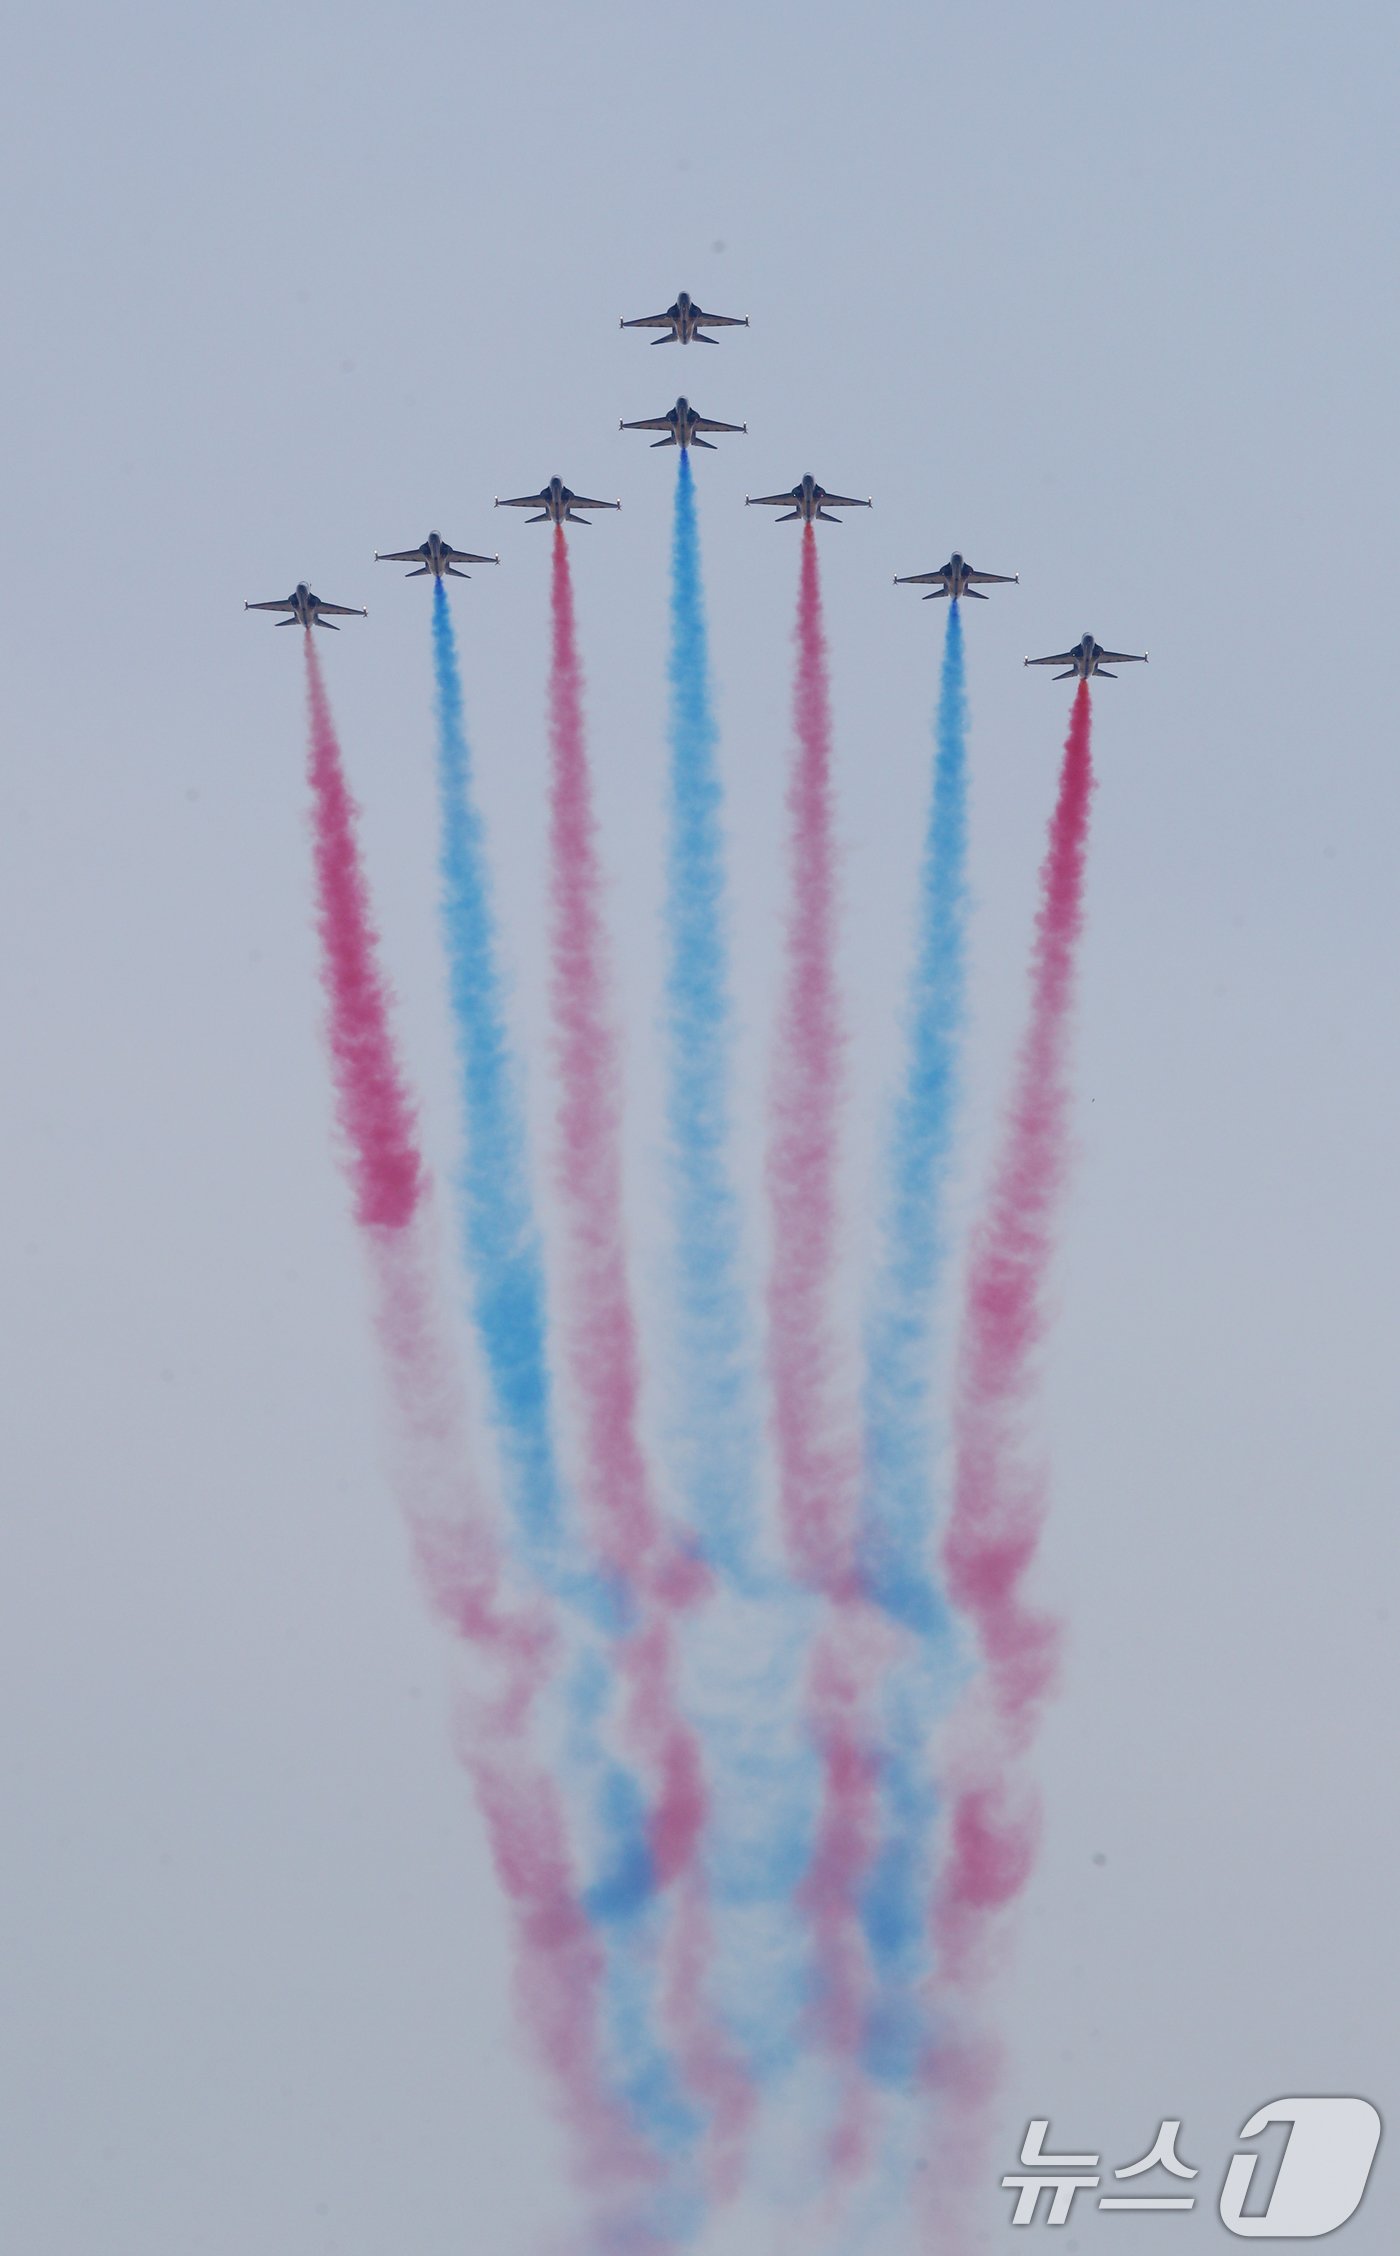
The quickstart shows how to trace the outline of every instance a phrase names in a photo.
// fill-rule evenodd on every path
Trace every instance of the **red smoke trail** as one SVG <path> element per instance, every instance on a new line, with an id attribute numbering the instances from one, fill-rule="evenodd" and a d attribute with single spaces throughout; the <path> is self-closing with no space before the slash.
<path id="1" fill-rule="evenodd" d="M 823 1794 L 812 1861 L 799 1898 L 812 1929 L 815 1957 L 814 2034 L 840 2064 L 841 2090 L 826 2159 L 839 2183 L 858 2176 L 867 2158 L 871 2119 L 861 2057 L 870 1992 L 869 1956 L 859 1923 L 858 1890 L 874 1850 L 876 1777 L 865 1698 L 877 1629 L 863 1603 L 854 1564 L 857 1450 L 853 1406 L 834 1411 L 837 1377 L 831 1310 L 837 1243 L 836 1183 L 843 1046 L 835 972 L 835 863 L 831 801 L 832 735 L 824 626 L 814 530 L 806 525 L 803 536 L 795 642 L 794 721 L 798 751 L 786 798 L 791 824 L 792 883 L 767 1174 L 774 1244 L 767 1302 L 780 1513 L 790 1559 L 801 1579 L 826 1594 L 834 1609 L 814 1653 L 808 1684 L 808 1724 L 822 1764 Z"/>
<path id="2" fill-rule="evenodd" d="M 955 1381 L 953 1497 L 944 1558 L 951 1598 L 974 1622 L 985 1669 L 955 1722 L 950 1753 L 949 1847 L 933 1912 L 941 1975 L 953 1995 L 970 1996 L 988 1971 L 998 1913 L 1024 1886 L 1035 1855 L 1036 1810 L 1013 1776 L 1054 1675 L 1057 1625 L 1025 1604 L 1019 1587 L 1035 1552 L 1047 1504 L 1044 1474 L 1026 1464 L 1022 1441 L 1046 1324 L 1045 1291 L 1068 1155 L 1068 1059 L 1093 777 L 1088 684 L 1076 691 L 1040 886 L 1028 1026 L 1018 1058 L 1004 1140 L 983 1217 L 973 1236 Z M 950 2099 L 948 2194 L 952 2195 L 978 2149 L 978 2122 L 994 2076 L 994 2047 L 952 2030 L 948 2051 L 931 2071 Z"/>
<path id="3" fill-rule="evenodd" d="M 329 1005 L 328 1031 L 340 1121 L 360 1226 L 402 1228 L 412 1218 L 426 1187 L 415 1135 L 415 1120 L 394 1054 L 367 895 L 355 837 L 355 809 L 347 787 L 315 649 L 309 632 L 306 641 L 310 728 L 309 771 L 315 806 L 314 848 L 318 889 L 318 921 L 324 956 L 323 977 Z"/>
<path id="4" fill-rule="evenodd" d="M 952 1807 L 952 1855 L 940 1889 L 940 1934 L 949 1971 L 962 1967 L 980 1921 L 1021 1887 L 1030 1864 L 1032 1835 L 1007 1809 L 1001 1766 L 1023 1748 L 1054 1670 L 1056 1626 L 1026 1606 L 1019 1587 L 1038 1540 L 1046 1502 L 1043 1474 L 1025 1468 L 1019 1442 L 1045 1324 L 1045 1284 L 1067 1161 L 1068 1053 L 1092 786 L 1089 686 L 1081 684 L 1075 699 L 1041 881 L 1029 1025 L 1019 1057 L 1004 1144 L 984 1216 L 973 1240 L 956 1379 L 953 1500 L 944 1556 L 951 1597 L 976 1623 L 995 1730 L 996 1767 L 967 1782 Z"/>
<path id="5" fill-rule="evenodd" d="M 808 1720 L 823 1767 L 823 1797 L 813 1855 L 800 1892 L 800 1905 L 811 1924 L 815 1948 L 817 1987 L 812 2018 L 817 2038 L 840 2065 L 841 2085 L 835 2125 L 827 2140 L 827 2161 L 838 2187 L 856 2180 L 869 2162 L 872 2128 L 870 2092 L 861 2067 L 872 1993 L 870 1959 L 859 1917 L 859 1893 L 879 1845 L 879 1768 L 870 1715 L 869 1689 L 879 1667 L 885 1635 L 858 1600 L 840 1606 L 817 1645 L 808 1686 Z"/>
<path id="6" fill-rule="evenodd" d="M 540 1613 L 504 1603 L 496 1547 L 468 1471 L 464 1408 L 435 1290 L 427 1218 L 428 1180 L 417 1144 L 414 1114 L 396 1052 L 350 796 L 311 634 L 305 638 L 310 724 L 309 769 L 322 969 L 338 1118 L 357 1219 L 368 1243 L 376 1296 L 376 1328 L 389 1376 L 395 1419 L 396 1473 L 422 1577 L 435 1610 L 491 1668 L 491 1691 L 473 1702 L 461 1752 L 477 1786 L 499 1876 L 514 1906 L 522 1946 L 519 1985 L 525 2016 L 564 2090 L 566 2114 L 585 2145 L 589 2177 L 638 2179 L 655 2171 L 605 2092 L 596 2031 L 603 1956 L 579 1909 L 560 1800 L 549 1778 L 530 1758 L 527 1733 L 533 1703 L 546 1675 L 553 1640 Z"/>
<path id="7" fill-rule="evenodd" d="M 852 1420 L 838 1442 L 831 1407 L 836 1377 L 829 1312 L 836 1239 L 836 1159 L 842 1046 L 833 960 L 835 901 L 830 774 L 832 750 L 825 639 L 814 533 L 804 526 L 796 635 L 794 710 L 798 755 L 786 799 L 792 826 L 793 878 L 768 1171 L 774 1248 L 769 1288 L 770 1352 L 782 1520 L 791 1557 L 804 1580 L 832 1594 L 851 1590 L 856 1461 Z"/>
<path id="8" fill-rule="evenodd" d="M 705 1591 L 705 1570 L 678 1550 L 660 1517 L 639 1435 L 641 1376 L 639 1343 L 626 1272 L 620 1140 L 621 1061 L 607 996 L 608 979 L 597 851 L 567 540 L 558 527 L 553 548 L 550 704 L 553 1009 L 561 1083 L 559 1168 L 568 1232 L 567 1352 L 583 1408 L 586 1503 L 600 1555 L 639 1608 L 639 1625 L 621 1643 L 617 1662 L 628 1689 L 627 1723 L 656 1783 L 648 1841 L 656 1887 L 681 1879 L 675 1942 L 680 1961 L 669 1992 L 678 2012 L 698 2008 L 698 1989 L 687 1970 L 702 1950 L 703 1900 L 698 1861 L 708 1801 L 697 1737 L 679 1714 L 675 1691 L 674 1616 Z M 684 2074 L 714 2111 L 717 2138 L 733 2137 L 752 2103 L 748 2085 L 697 2016 L 678 2032 Z"/>

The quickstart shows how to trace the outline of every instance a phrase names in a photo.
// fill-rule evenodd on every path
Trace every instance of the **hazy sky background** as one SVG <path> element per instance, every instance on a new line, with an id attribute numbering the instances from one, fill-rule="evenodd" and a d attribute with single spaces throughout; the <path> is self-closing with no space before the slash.
<path id="1" fill-rule="evenodd" d="M 1236 2131 L 1253 2108 L 1289 2092 L 1361 2091 L 1387 2110 L 1396 2082 L 1396 153 L 1399 30 L 1392 6 L 51 7 L 12 10 L 0 85 L 5 1469 L 0 2242 L 17 2256 L 513 2256 L 559 2217 L 563 2153 L 541 2083 L 513 2036 L 506 1923 L 447 1727 L 448 1659 L 415 1586 L 384 1474 L 378 1378 L 359 1248 L 331 1156 L 309 909 L 300 638 L 243 615 L 306 576 L 323 595 L 369 604 L 323 654 L 355 789 L 404 1039 L 440 1175 L 456 1149 L 453 1079 L 436 911 L 427 594 L 372 564 L 438 526 L 452 541 L 501 549 L 453 597 L 534 1116 L 542 1124 L 545 537 L 492 497 L 557 472 L 625 504 L 572 542 L 630 1067 L 632 1194 L 643 1305 L 658 1292 L 658 1046 L 668 456 L 616 425 L 693 400 L 750 428 L 697 466 L 722 725 L 743 1023 L 741 1140 L 748 1191 L 759 1155 L 780 901 L 789 636 L 799 546 L 746 493 L 806 471 L 875 496 L 842 529 L 823 529 L 843 838 L 843 970 L 852 1011 L 851 1312 L 866 1268 L 883 1103 L 897 1058 L 942 615 L 893 574 L 958 547 L 1023 581 L 968 617 L 976 903 L 963 1214 L 972 1209 L 1020 1019 L 1033 887 L 1068 702 L 1023 653 L 1099 639 L 1153 654 L 1096 696 L 1096 810 L 1079 1031 L 1076 1180 L 1044 1378 L 1056 1492 L 1039 1585 L 1071 1629 L 1063 1693 L 1039 1743 L 1045 1846 L 1019 1918 L 1001 2006 L 1011 2043 L 987 2244 L 1008 2244 L 1003 2192 L 1028 2117 L 1110 2165 L 1146 2152 L 1160 2118 L 1182 2118 L 1203 2204 L 1194 2217 L 1106 2219 L 1087 2210 L 1059 2244 L 1119 2253 L 1226 2246 L 1214 2199 Z M 650 350 L 618 318 L 697 297 L 750 317 L 717 351 Z M 1396 2155 L 1385 2147 L 1347 2256 L 1393 2248 Z M 725 2228 L 702 2256 L 786 2256 L 781 2223 Z"/>

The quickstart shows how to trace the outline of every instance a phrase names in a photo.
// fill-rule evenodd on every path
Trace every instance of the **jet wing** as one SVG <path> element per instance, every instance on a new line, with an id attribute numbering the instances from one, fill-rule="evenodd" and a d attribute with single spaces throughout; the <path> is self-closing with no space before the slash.
<path id="1" fill-rule="evenodd" d="M 486 555 L 460 551 L 444 545 L 442 555 L 451 563 L 473 563 L 480 564 L 488 562 L 499 565 L 499 555 Z"/>
<path id="2" fill-rule="evenodd" d="M 547 488 L 539 492 L 525 497 L 498 498 L 494 505 L 537 509 L 543 504 L 548 504 L 550 496 Z"/>
<path id="3" fill-rule="evenodd" d="M 620 509 L 620 500 L 606 501 L 570 494 L 567 505 L 569 509 Z"/>
<path id="4" fill-rule="evenodd" d="M 1018 584 L 1019 575 L 999 575 L 986 572 L 970 570 L 967 574 L 968 584 Z"/>
<path id="5" fill-rule="evenodd" d="M 399 561 L 416 564 L 423 562 L 427 553 L 426 546 L 422 545 L 412 550 L 403 552 L 376 552 L 375 561 Z"/>
<path id="6" fill-rule="evenodd" d="M 1024 661 L 1024 665 L 1076 665 L 1080 659 L 1081 653 L 1077 645 L 1074 649 L 1033 659 L 1028 657 Z"/>
<path id="7" fill-rule="evenodd" d="M 245 609 L 257 609 L 272 612 L 283 612 L 294 615 L 297 607 L 293 598 L 281 600 L 245 603 Z"/>
<path id="8" fill-rule="evenodd" d="M 799 498 L 800 489 L 793 489 L 788 491 L 770 496 L 746 497 L 746 505 L 776 506 L 780 507 L 791 504 Z"/>
<path id="9" fill-rule="evenodd" d="M 820 504 L 821 508 L 872 507 L 872 502 L 867 499 L 857 499 L 850 497 L 844 497 L 827 492 L 821 495 Z"/>
<path id="10" fill-rule="evenodd" d="M 702 417 L 696 417 L 694 428 L 701 431 L 724 433 L 746 433 L 746 424 L 734 425 Z"/>
<path id="11" fill-rule="evenodd" d="M 1132 654 L 1107 651 L 1099 651 L 1098 656 L 1098 665 L 1119 664 L 1129 662 L 1147 662 L 1147 654 Z"/>
<path id="12" fill-rule="evenodd" d="M 317 602 L 316 609 L 321 613 L 336 616 L 358 616 L 367 617 L 367 610 L 360 607 L 348 607 L 326 602 Z"/>
<path id="13" fill-rule="evenodd" d="M 671 428 L 670 418 L 666 417 L 654 418 L 620 422 L 618 429 L 649 430 L 670 432 Z"/>
<path id="14" fill-rule="evenodd" d="M 894 584 L 935 585 L 942 586 L 948 576 L 944 571 L 932 571 L 921 574 L 901 576 L 895 576 Z"/>
<path id="15" fill-rule="evenodd" d="M 696 322 L 711 326 L 749 326 L 748 317 L 730 317 L 714 315 L 702 312 L 697 308 L 692 308 L 692 317 Z"/>
<path id="16" fill-rule="evenodd" d="M 674 312 L 651 316 L 620 320 L 620 327 L 651 327 L 672 330 L 679 315 Z"/>

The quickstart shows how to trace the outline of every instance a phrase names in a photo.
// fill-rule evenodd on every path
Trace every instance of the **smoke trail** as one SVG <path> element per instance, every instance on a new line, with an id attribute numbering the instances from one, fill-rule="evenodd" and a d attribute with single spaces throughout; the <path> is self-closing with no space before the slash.
<path id="1" fill-rule="evenodd" d="M 926 1638 L 946 1633 L 946 1614 L 933 1583 L 929 1550 L 931 1499 L 928 1403 L 932 1313 L 946 1249 L 945 1202 L 957 1098 L 957 1066 L 964 1014 L 967 820 L 966 707 L 960 606 L 949 606 L 937 715 L 934 793 L 922 862 L 918 951 L 908 1017 L 908 1059 L 891 1135 L 889 1201 L 884 1221 L 882 1262 L 865 1342 L 863 1572 L 872 1593 L 886 1609 Z"/>
<path id="2" fill-rule="evenodd" d="M 674 1620 L 705 1592 L 708 1577 L 697 1559 L 675 1544 L 658 1509 L 640 1438 L 640 1353 L 626 1270 L 620 1155 L 620 1057 L 608 1005 L 601 890 L 566 537 L 559 527 L 553 548 L 550 704 L 551 784 L 552 1001 L 561 1080 L 559 1175 L 566 1219 L 566 1344 L 583 1414 L 585 1494 L 594 1543 L 636 1605 L 636 1626 L 618 1647 L 618 1668 L 628 1691 L 628 1724 L 648 1745 L 656 1784 L 646 1846 L 620 1917 L 637 1913 L 648 1895 L 677 1881 L 677 1954 L 682 1964 L 703 1954 L 705 1911 L 699 1853 L 708 1800 L 698 1741 L 676 1702 Z M 686 2081 L 710 2105 L 722 2142 L 732 2142 L 749 2108 L 749 2089 L 712 2030 L 698 2022 L 677 2032 Z M 679 2007 L 695 1995 L 692 1983 L 678 1977 L 671 1994 Z"/>
<path id="3" fill-rule="evenodd" d="M 522 1948 L 520 2000 L 536 2042 L 561 2080 L 565 2113 L 584 2143 L 588 2169 L 612 2182 L 648 2177 L 654 2168 L 604 2089 L 598 2032 L 601 1954 L 577 1911 L 559 1795 L 530 1755 L 528 1722 L 550 1660 L 552 1637 L 538 1610 L 505 1598 L 495 1542 L 467 1468 L 465 1416 L 433 1284 L 425 1172 L 416 1139 L 415 1116 L 395 1049 L 350 796 L 314 644 L 305 636 L 310 727 L 308 765 L 327 1027 L 343 1160 L 372 1266 L 377 1333 L 386 1363 L 394 1412 L 397 1480 L 423 1580 L 435 1609 L 467 1642 L 489 1673 L 490 1694 L 472 1702 L 474 1726 L 462 1745 L 488 1826 L 496 1867 L 514 1907 Z"/>
<path id="4" fill-rule="evenodd" d="M 305 638 L 310 719 L 309 775 L 315 804 L 314 847 L 330 1051 L 344 1158 L 355 1198 L 356 1220 L 363 1229 L 402 1229 L 415 1214 L 427 1187 L 416 1141 L 416 1122 L 395 1057 L 355 833 L 355 809 L 348 792 L 314 645 L 309 632 Z"/>
<path id="5" fill-rule="evenodd" d="M 530 1565 L 552 1590 L 581 1599 L 596 1618 L 616 1617 L 615 1595 L 601 1584 L 590 1587 L 577 1560 L 566 1559 L 565 1508 L 554 1440 L 543 1262 L 529 1184 L 525 1122 L 506 1029 L 495 915 L 480 818 L 474 802 L 456 645 L 445 585 L 435 585 L 432 633 L 437 698 L 442 900 L 453 1018 L 467 1123 L 462 1189 L 474 1315 L 486 1357 L 495 1422 L 502 1437 L 510 1499 Z"/>
<path id="6" fill-rule="evenodd" d="M 1076 693 L 1045 861 L 1032 964 L 1030 1021 L 1018 1061 L 1004 1141 L 982 1221 L 973 1236 L 955 1388 L 953 1500 L 944 1556 L 951 1597 L 974 1623 L 986 1671 L 986 1736 L 952 1803 L 950 1858 L 941 1882 L 938 1913 L 944 1963 L 953 1976 L 970 1966 L 976 1942 L 990 1915 L 1024 1884 L 1032 1852 L 1032 1829 L 1011 1806 L 1005 1766 L 1023 1749 L 1054 1670 L 1056 1627 L 1022 1600 L 1019 1586 L 1036 1548 L 1046 1502 L 1043 1473 L 1024 1464 L 1020 1437 L 1045 1323 L 1044 1296 L 1058 1207 L 1067 1167 L 1068 1058 L 1092 786 L 1089 689 L 1084 682 Z"/>
<path id="7" fill-rule="evenodd" d="M 675 1555 L 658 1513 L 639 1438 L 640 1357 L 625 1268 L 618 1116 L 621 1060 L 608 1009 L 595 822 L 585 744 L 581 685 L 566 538 L 557 527 L 553 554 L 550 707 L 551 772 L 552 1000 L 561 1080 L 559 1173 L 566 1209 L 570 1271 L 567 1328 L 570 1359 L 585 1409 L 588 1489 L 596 1544 L 627 1588 L 667 1588 L 672 1597 L 699 1588 L 699 1578 Z"/>
<path id="8" fill-rule="evenodd" d="M 720 1916 L 709 1961 L 693 1949 L 675 1971 L 692 2016 L 710 1999 L 753 2076 L 766 2078 L 791 2065 L 801 2027 L 805 1974 L 790 1905 L 808 1856 L 813 1796 L 813 1759 L 801 1736 L 800 1673 L 807 1640 L 806 1612 L 773 1560 L 759 1555 L 758 1478 L 761 1445 L 752 1340 L 741 1277 L 741 1222 L 726 1154 L 730 1122 L 731 1020 L 721 786 L 717 763 L 696 498 L 689 455 L 681 451 L 674 502 L 669 670 L 669 839 L 666 905 L 669 1158 L 674 1220 L 678 1388 L 669 1432 L 689 1531 L 719 1579 L 702 1619 L 687 1624 L 684 1661 L 687 1696 L 706 1747 L 710 1809 L 705 1846 L 705 1876 Z"/>
<path id="9" fill-rule="evenodd" d="M 796 1895 L 814 1943 L 808 2029 L 837 2065 L 839 2085 L 825 2159 L 838 2181 L 849 2181 L 864 2165 L 869 2134 L 868 2097 L 860 2070 L 860 2038 L 867 2006 L 868 1962 L 851 1891 L 869 1855 L 872 1781 L 860 1659 L 873 1627 L 855 1573 L 856 1452 L 853 1413 L 839 1398 L 832 1312 L 837 1227 L 836 1183 L 842 1052 L 835 970 L 835 876 L 831 813 L 832 737 L 821 592 L 813 527 L 803 529 L 795 644 L 794 715 L 797 754 L 787 795 L 791 829 L 792 876 L 767 1173 L 772 1222 L 769 1358 L 778 1467 L 779 1512 L 789 1556 L 799 1577 L 830 1603 L 808 1670 L 805 1719 L 822 1775 L 808 1867 Z"/>
<path id="10" fill-rule="evenodd" d="M 927 1963 L 926 1925 L 932 1835 L 938 1809 L 928 1752 L 929 1719 L 950 1678 L 954 1632 L 932 1570 L 933 1442 L 928 1409 L 934 1308 L 947 1251 L 946 1198 L 958 1093 L 958 1061 L 964 1020 L 967 826 L 966 704 L 960 604 L 949 605 L 936 716 L 933 794 L 922 859 L 917 950 L 907 1018 L 907 1064 L 893 1119 L 881 1262 L 865 1337 L 862 1568 L 871 1596 L 920 1641 L 893 1669 L 883 1688 L 879 1847 L 861 1890 L 865 1931 L 876 1964 L 878 1992 L 867 2034 L 870 2071 L 882 2082 L 909 2083 L 917 2072 L 924 2041 L 918 1994 Z"/>
<path id="11" fill-rule="evenodd" d="M 959 2024 L 958 1999 L 970 2002 L 989 1970 L 999 1914 L 1027 1880 L 1036 1846 L 1036 1806 L 1014 1774 L 1054 1674 L 1057 1625 L 1025 1604 L 1019 1587 L 1036 1549 L 1047 1500 L 1043 1470 L 1026 1465 L 1022 1439 L 1046 1324 L 1045 1291 L 1068 1155 L 1068 1063 L 1091 795 L 1090 694 L 1084 682 L 1076 692 L 1041 877 L 1028 1027 L 1019 1053 L 1003 1140 L 982 1218 L 973 1234 L 954 1386 L 952 1511 L 943 1553 L 950 1595 L 974 1625 L 984 1667 L 953 1722 L 948 1756 L 949 1842 L 932 1912 L 949 2025 L 929 2072 L 944 2094 L 942 2200 L 946 2218 L 965 2191 L 980 2154 L 985 2106 L 996 2075 L 995 2046 Z"/>
<path id="12" fill-rule="evenodd" d="M 855 1452 L 831 1408 L 837 1378 L 830 1309 L 836 1234 L 836 1168 L 841 1051 L 834 963 L 835 880 L 831 817 L 831 726 L 820 586 L 813 527 L 803 528 L 794 700 L 797 758 L 786 798 L 792 827 L 793 877 L 767 1174 L 772 1217 L 773 1250 L 769 1289 L 770 1365 L 778 1459 L 780 1513 L 790 1556 L 804 1581 L 830 1593 L 851 1588 Z"/>
<path id="13" fill-rule="evenodd" d="M 743 1585 L 752 1584 L 757 1441 L 747 1327 L 739 1275 L 740 1214 L 724 1156 L 729 1126 L 730 1009 L 728 960 L 723 917 L 724 876 L 721 807 L 695 496 L 688 453 L 680 452 L 673 525 L 670 681 L 670 829 L 667 910 L 670 955 L 667 988 L 670 1071 L 668 1118 L 676 1218 L 680 1404 L 674 1435 L 691 1527 L 710 1562 Z"/>

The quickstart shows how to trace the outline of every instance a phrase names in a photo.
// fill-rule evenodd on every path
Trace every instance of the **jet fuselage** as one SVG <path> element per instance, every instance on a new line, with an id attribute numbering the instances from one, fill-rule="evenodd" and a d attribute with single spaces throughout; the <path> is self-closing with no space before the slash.
<path id="1" fill-rule="evenodd" d="M 819 485 L 810 474 L 806 474 L 797 486 L 781 494 L 758 497 L 746 497 L 748 505 L 787 507 L 778 522 L 799 519 L 808 525 L 817 521 L 840 522 L 829 513 L 838 508 L 871 507 L 869 500 L 835 495 Z"/>
<path id="2" fill-rule="evenodd" d="M 469 574 L 459 570 L 458 566 L 469 563 L 499 563 L 499 557 L 458 551 L 435 530 L 416 549 L 400 552 L 376 552 L 375 561 L 393 561 L 417 566 L 407 576 L 457 577 L 470 578 Z"/>
<path id="3" fill-rule="evenodd" d="M 599 500 L 581 496 L 568 487 L 556 475 L 536 494 L 505 499 L 498 497 L 494 506 L 530 509 L 536 513 L 526 521 L 531 523 L 548 521 L 559 527 L 570 523 L 581 524 L 589 521 L 578 513 L 590 509 L 620 509 L 620 502 Z"/>
<path id="4" fill-rule="evenodd" d="M 285 613 L 279 621 L 280 625 L 299 624 L 308 631 L 315 626 L 335 629 L 335 620 L 321 614 L 334 613 L 339 617 L 368 615 L 362 607 L 350 607 L 326 602 L 314 595 L 305 582 L 299 582 L 289 598 L 245 603 L 245 609 Z"/>

